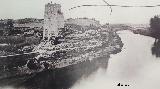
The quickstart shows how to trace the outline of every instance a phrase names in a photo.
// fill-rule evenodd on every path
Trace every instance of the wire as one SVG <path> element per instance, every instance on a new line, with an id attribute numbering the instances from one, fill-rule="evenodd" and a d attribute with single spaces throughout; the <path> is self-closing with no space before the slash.
<path id="1" fill-rule="evenodd" d="M 103 0 L 103 2 L 107 4 L 110 8 L 111 12 L 110 13 L 111 16 L 112 11 L 113 11 L 111 6 L 107 1 Z"/>
<path id="2" fill-rule="evenodd" d="M 82 5 L 73 7 L 68 10 L 72 10 L 78 8 L 83 7 L 96 6 L 109 6 L 110 8 L 111 10 L 112 8 L 111 7 L 160 7 L 160 5 L 149 5 L 143 6 L 139 6 L 125 5 L 117 5 L 111 4 L 113 5 L 106 4 L 108 5 Z M 113 10 L 110 11 L 112 12 Z"/>

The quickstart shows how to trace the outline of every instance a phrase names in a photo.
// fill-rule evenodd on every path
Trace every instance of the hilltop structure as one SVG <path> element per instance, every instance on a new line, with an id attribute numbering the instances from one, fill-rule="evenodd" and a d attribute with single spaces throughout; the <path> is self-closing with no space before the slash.
<path id="1" fill-rule="evenodd" d="M 67 19 L 65 22 L 68 24 L 74 24 L 84 26 L 93 26 L 100 27 L 101 26 L 99 21 L 98 21 L 93 18 L 92 19 L 86 18 L 74 18 L 76 19 L 69 18 L 71 19 Z"/>
<path id="2" fill-rule="evenodd" d="M 60 27 L 61 28 L 64 28 L 64 17 L 62 12 L 61 11 L 61 5 L 59 4 L 52 4 L 52 2 L 45 5 L 44 22 L 44 27 L 43 36 L 43 40 L 48 40 L 49 42 L 52 38 L 53 39 L 58 36 L 59 32 Z"/>

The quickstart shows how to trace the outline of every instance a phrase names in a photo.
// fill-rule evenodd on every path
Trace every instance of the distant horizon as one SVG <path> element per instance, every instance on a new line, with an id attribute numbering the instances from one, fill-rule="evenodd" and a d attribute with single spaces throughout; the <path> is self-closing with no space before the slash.
<path id="1" fill-rule="evenodd" d="M 110 14 L 110 8 L 108 7 L 82 7 L 71 10 L 68 10 L 71 8 L 80 5 L 87 5 L 85 4 L 94 5 L 105 5 L 105 3 L 101 0 L 65 0 L 67 1 L 61 0 L 1 0 L 0 3 L 0 18 L 3 19 L 15 19 L 32 18 L 43 19 L 44 15 L 44 5 L 50 2 L 61 4 L 63 13 L 64 13 L 65 18 L 81 18 L 85 17 L 90 18 L 94 18 L 99 21 L 100 21 L 101 24 L 109 23 L 112 24 L 149 24 L 150 18 L 154 17 L 156 15 L 160 15 L 160 7 L 150 7 L 152 8 L 146 7 L 141 7 L 143 8 L 135 7 L 126 8 L 122 7 L 112 7 L 113 11 L 111 15 Z M 124 5 L 132 5 L 136 6 L 141 5 L 155 5 L 160 4 L 160 0 L 116 0 L 107 0 L 109 4 Z"/>
<path id="2" fill-rule="evenodd" d="M 45 19 L 43 18 L 30 17 L 25 17 L 23 18 L 18 18 L 12 19 L 14 18 L 9 18 L 1 19 L 0 17 L 0 20 L 4 20 L 11 19 L 15 20 L 28 18 L 39 19 Z M 149 25 L 149 23 L 109 23 L 110 24 L 128 24 L 126 25 L 132 24 L 139 25 L 140 24 Z M 95 18 L 87 18 L 89 19 L 94 19 L 98 21 L 100 21 Z M 104 23 L 99 23 L 102 25 L 107 24 L 108 22 Z M 70 18 L 65 18 L 65 20 L 69 19 Z M 87 17 L 79 17 L 81 18 L 85 18 Z M 71 19 L 75 19 L 77 18 L 73 18 Z"/>

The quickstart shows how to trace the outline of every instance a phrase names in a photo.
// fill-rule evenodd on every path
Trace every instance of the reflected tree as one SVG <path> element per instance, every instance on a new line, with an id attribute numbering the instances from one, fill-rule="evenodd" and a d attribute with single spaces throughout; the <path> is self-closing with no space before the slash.
<path id="1" fill-rule="evenodd" d="M 155 55 L 156 57 L 160 57 L 160 40 L 158 39 L 156 39 L 153 45 L 151 51 L 152 49 L 152 55 Z"/>

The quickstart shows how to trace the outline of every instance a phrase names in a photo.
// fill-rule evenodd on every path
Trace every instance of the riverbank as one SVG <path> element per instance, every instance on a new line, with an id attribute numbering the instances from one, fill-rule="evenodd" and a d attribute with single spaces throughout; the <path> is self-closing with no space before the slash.
<path id="1" fill-rule="evenodd" d="M 138 34 L 151 37 L 157 39 L 159 39 L 159 34 L 155 33 L 157 34 L 153 34 L 149 28 L 147 29 L 141 29 L 135 30 L 131 30 L 134 34 Z"/>
<path id="2" fill-rule="evenodd" d="M 119 37 L 117 33 L 110 31 L 106 29 L 104 29 L 94 35 L 92 35 L 96 33 L 90 31 L 89 35 L 83 36 L 85 35 L 79 36 L 74 36 L 73 40 L 70 39 L 70 37 L 66 39 L 67 41 L 73 43 L 77 43 L 73 46 L 77 46 L 76 50 L 63 51 L 63 55 L 60 50 L 59 52 L 61 53 L 56 54 L 55 52 L 54 57 L 46 58 L 42 58 L 42 57 L 38 60 L 35 59 L 35 55 L 30 56 L 26 56 L 22 55 L 23 56 L 19 57 L 11 58 L 9 59 L 16 63 L 12 63 L 8 64 L 8 62 L 12 62 L 7 59 L 3 60 L 3 64 L 1 65 L 7 64 L 7 66 L 8 66 L 12 66 L 13 70 L 4 70 L 2 67 L 1 77 L 0 82 L 1 82 L 0 86 L 5 86 L 7 85 L 12 86 L 16 86 L 20 87 L 24 85 L 26 87 L 40 87 L 39 89 L 50 89 L 48 88 L 43 88 L 49 86 L 40 86 L 44 84 L 39 84 L 40 82 L 44 83 L 43 80 L 42 82 L 43 78 L 41 75 L 39 82 L 36 78 L 36 76 L 43 74 L 44 74 L 45 78 L 48 76 L 48 78 L 52 77 L 55 84 L 51 89 L 52 89 L 57 86 L 57 87 L 61 85 L 56 85 L 57 81 L 60 78 L 56 76 L 63 76 L 67 75 L 73 77 L 74 75 L 73 73 L 77 73 L 75 74 L 81 77 L 84 73 L 85 72 L 94 70 L 93 72 L 100 66 L 106 67 L 111 54 L 115 54 L 121 52 L 121 50 L 123 46 L 123 44 L 120 37 Z M 48 71 L 52 71 L 51 74 L 52 72 L 58 70 L 54 75 L 47 75 Z M 33 60 L 30 64 L 30 66 L 26 65 L 26 64 L 28 60 Z M 30 86 L 29 86 L 31 82 L 32 83 L 36 85 Z M 58 71 L 63 71 L 67 71 L 63 73 L 58 72 Z M 66 79 L 66 81 L 70 81 L 70 79 Z M 30 81 L 34 79 L 34 83 Z M 77 42 L 82 42 L 78 45 Z M 38 64 L 40 63 L 44 63 L 42 65 Z M 32 89 L 36 89 L 38 88 L 30 88 Z M 57 80 L 55 81 L 54 79 L 57 78 Z M 8 72 L 7 76 L 3 76 L 7 74 Z M 88 34 L 87 32 L 84 34 Z M 90 44 L 90 46 L 86 45 Z M 16 58 L 17 62 L 15 60 L 15 58 Z M 18 65 L 14 65 L 16 64 L 18 63 Z M 68 47 L 72 48 L 71 46 Z M 72 74 L 71 71 L 73 71 L 73 72 Z M 41 81 L 41 76 L 42 78 L 42 80 Z M 19 65 L 20 62 L 21 65 Z M 79 78 L 74 77 L 78 79 Z M 95 40 L 90 40 L 93 39 Z M 64 56 L 59 56 L 62 55 Z M 49 64 L 44 64 L 47 63 Z"/>
<path id="3" fill-rule="evenodd" d="M 141 30 L 143 29 L 139 29 L 137 30 L 133 30 L 131 31 L 135 34 L 138 34 L 146 36 L 152 36 L 150 34 L 152 33 L 148 30 L 150 29 Z"/>

